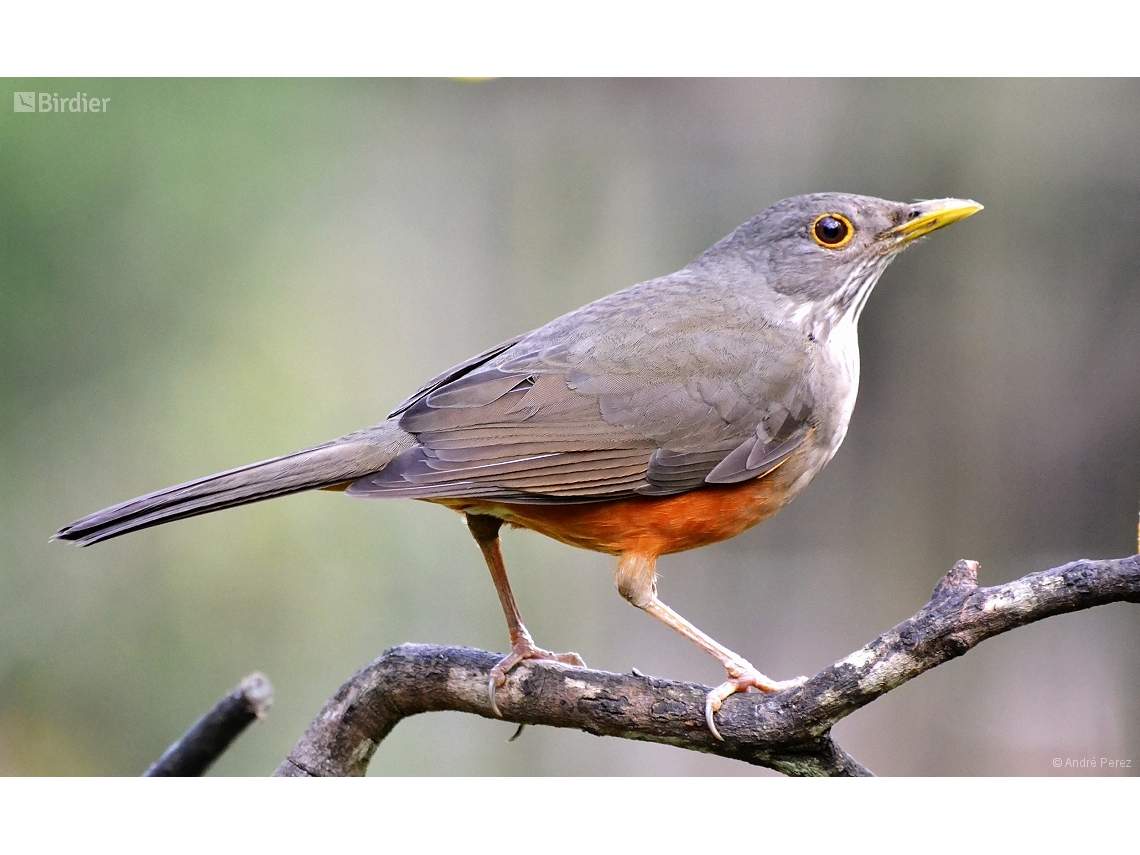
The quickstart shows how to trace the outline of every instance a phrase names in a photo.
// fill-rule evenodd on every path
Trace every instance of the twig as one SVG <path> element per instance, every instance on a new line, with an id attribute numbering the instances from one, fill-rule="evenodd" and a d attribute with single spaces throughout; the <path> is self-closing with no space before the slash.
<path id="1" fill-rule="evenodd" d="M 961 561 L 938 583 L 931 600 L 919 613 L 795 688 L 770 695 L 751 694 L 730 696 L 716 720 L 725 742 L 716 741 L 703 723 L 703 703 L 708 687 L 634 675 L 619 675 L 543 662 L 527 662 L 515 668 L 495 696 L 505 719 L 516 723 L 578 728 L 596 734 L 664 743 L 762 765 L 792 775 L 864 775 L 870 773 L 830 739 L 834 723 L 915 676 L 965 652 L 987 638 L 1047 617 L 1117 601 L 1140 602 L 1140 556 L 1106 561 L 1079 561 L 990 588 L 977 587 L 977 562 Z M 407 644 L 388 651 L 349 680 L 328 703 L 275 774 L 279 776 L 362 776 L 377 746 L 402 718 L 423 712 L 453 709 L 493 718 L 486 691 L 489 672 L 502 655 L 469 649 Z"/>
<path id="2" fill-rule="evenodd" d="M 218 702 L 215 707 L 203 716 L 144 773 L 144 777 L 181 777 L 202 775 L 254 719 L 262 718 L 273 700 L 273 689 L 267 678 L 258 672 L 247 677 L 229 694 Z"/>

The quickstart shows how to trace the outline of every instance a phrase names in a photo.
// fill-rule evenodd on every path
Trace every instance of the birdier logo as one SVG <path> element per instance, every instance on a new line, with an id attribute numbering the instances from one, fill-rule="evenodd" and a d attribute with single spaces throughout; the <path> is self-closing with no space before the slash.
<path id="1" fill-rule="evenodd" d="M 57 93 L 14 92 L 14 112 L 95 113 L 104 113 L 108 111 L 108 104 L 113 99 L 90 96 L 83 92 L 76 92 L 75 97 L 61 96 Z"/>

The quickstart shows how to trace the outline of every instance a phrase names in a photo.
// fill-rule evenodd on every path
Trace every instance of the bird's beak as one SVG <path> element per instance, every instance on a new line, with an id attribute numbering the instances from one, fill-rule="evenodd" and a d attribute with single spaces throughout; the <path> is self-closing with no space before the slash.
<path id="1" fill-rule="evenodd" d="M 936 230 L 970 216 L 983 209 L 982 205 L 971 200 L 951 199 L 941 199 L 917 202 L 910 206 L 909 218 L 903 223 L 881 234 L 879 239 L 886 242 L 891 249 L 897 249 Z"/>

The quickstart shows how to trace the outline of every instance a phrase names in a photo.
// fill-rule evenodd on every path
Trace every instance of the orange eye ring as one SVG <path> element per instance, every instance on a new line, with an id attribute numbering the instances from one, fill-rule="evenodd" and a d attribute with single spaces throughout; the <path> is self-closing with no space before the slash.
<path id="1" fill-rule="evenodd" d="M 827 249 L 834 250 L 843 248 L 853 239 L 855 230 L 850 221 L 842 215 L 837 213 L 825 213 L 816 218 L 811 227 L 810 234 L 817 244 Z"/>

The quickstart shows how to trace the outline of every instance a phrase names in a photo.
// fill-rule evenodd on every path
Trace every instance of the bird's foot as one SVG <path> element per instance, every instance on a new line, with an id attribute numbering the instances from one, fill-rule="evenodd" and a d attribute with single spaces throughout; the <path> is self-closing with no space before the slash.
<path id="1" fill-rule="evenodd" d="M 728 680 L 710 691 L 706 697 L 705 706 L 705 718 L 710 731 L 717 740 L 724 741 L 715 725 L 714 713 L 720 710 L 725 699 L 731 695 L 740 692 L 747 692 L 751 687 L 766 693 L 776 692 L 803 685 L 808 678 L 803 676 L 783 681 L 772 680 L 744 661 L 739 664 L 726 665 L 728 672 Z"/>
<path id="2" fill-rule="evenodd" d="M 491 708 L 496 716 L 502 717 L 495 698 L 496 689 L 504 685 L 507 673 L 524 660 L 533 660 L 550 661 L 580 667 L 586 667 L 583 659 L 576 653 L 555 653 L 537 647 L 525 631 L 513 642 L 511 653 L 505 657 L 491 670 L 488 683 L 488 695 Z"/>

